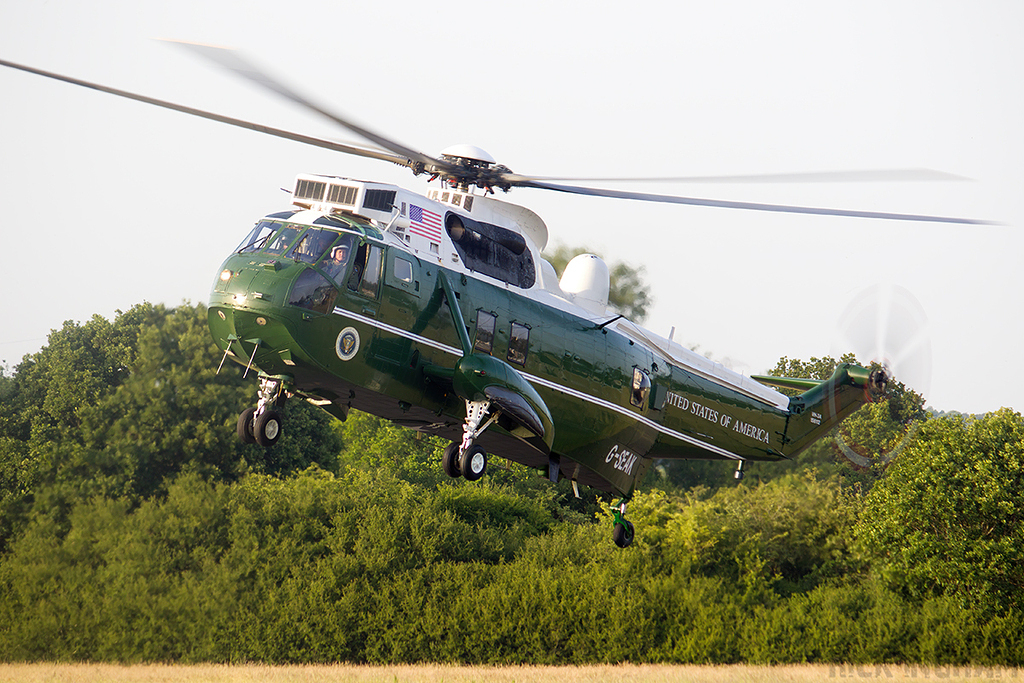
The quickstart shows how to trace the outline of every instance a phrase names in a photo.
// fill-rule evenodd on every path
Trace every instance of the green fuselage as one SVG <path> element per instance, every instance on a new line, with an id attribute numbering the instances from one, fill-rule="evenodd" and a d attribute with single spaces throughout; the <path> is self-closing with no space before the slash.
<path id="1" fill-rule="evenodd" d="M 500 359 L 529 382 L 549 409 L 553 425 L 549 452 L 505 422 L 485 432 L 478 442 L 493 454 L 540 468 L 554 462 L 564 477 L 624 495 L 631 494 L 636 481 L 653 458 L 775 460 L 803 448 L 860 404 L 861 387 L 840 383 L 812 409 L 793 412 L 783 402 L 772 403 L 671 361 L 613 324 L 602 326 L 581 312 L 552 305 L 520 289 L 442 267 L 436 259 L 424 258 L 390 242 L 371 224 L 355 219 L 321 221 L 330 228 L 290 224 L 284 213 L 276 221 L 296 228 L 276 243 L 271 239 L 228 256 L 210 299 L 209 318 L 213 337 L 237 362 L 285 381 L 291 391 L 310 399 L 340 418 L 352 407 L 452 440 L 460 440 L 467 406 L 445 379 L 464 354 L 456 324 L 464 324 L 476 352 Z M 316 262 L 295 251 L 314 238 L 347 243 L 350 256 L 340 272 L 324 258 Z M 446 304 L 441 274 L 450 282 L 458 304 L 454 310 Z M 452 310 L 461 311 L 465 321 L 453 321 Z"/>

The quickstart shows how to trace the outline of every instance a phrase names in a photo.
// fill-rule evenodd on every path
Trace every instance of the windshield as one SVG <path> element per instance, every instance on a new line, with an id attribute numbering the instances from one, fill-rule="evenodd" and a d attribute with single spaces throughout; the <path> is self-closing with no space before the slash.
<path id="1" fill-rule="evenodd" d="M 304 234 L 286 256 L 290 258 L 308 263 L 314 263 L 320 258 L 331 244 L 339 235 L 337 231 L 315 228 L 311 228 Z"/>
<path id="2" fill-rule="evenodd" d="M 270 236 L 280 228 L 282 224 L 274 221 L 260 221 L 249 233 L 236 250 L 237 253 L 247 253 L 256 252 L 263 248 Z"/>
<path id="3" fill-rule="evenodd" d="M 272 237 L 268 246 L 265 251 L 267 254 L 276 255 L 283 254 L 294 241 L 296 237 L 303 229 L 302 227 L 290 225 L 283 225 Z"/>

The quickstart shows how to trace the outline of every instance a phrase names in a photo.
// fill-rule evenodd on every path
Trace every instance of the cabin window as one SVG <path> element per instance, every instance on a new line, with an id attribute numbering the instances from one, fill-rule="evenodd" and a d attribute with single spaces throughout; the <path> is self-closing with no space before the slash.
<path id="1" fill-rule="evenodd" d="M 522 324 L 513 322 L 511 325 L 511 332 L 507 357 L 508 361 L 520 365 L 525 365 L 528 351 L 528 345 L 530 328 Z"/>
<path id="2" fill-rule="evenodd" d="M 355 263 L 348 281 L 348 288 L 365 296 L 375 298 L 378 292 L 381 275 L 382 257 L 382 249 L 377 245 L 363 244 L 359 248 L 355 258 Z"/>
<path id="3" fill-rule="evenodd" d="M 476 334 L 474 344 L 474 351 L 490 354 L 493 348 L 494 337 L 496 326 L 496 315 L 481 310 L 477 310 L 477 315 Z"/>
<path id="4" fill-rule="evenodd" d="M 329 277 L 340 286 L 342 285 L 346 270 L 352 259 L 354 236 L 350 234 L 342 234 L 332 246 L 325 251 L 317 266 Z"/>
<path id="5" fill-rule="evenodd" d="M 651 383 L 649 378 L 645 372 L 639 368 L 634 367 L 632 386 L 630 401 L 633 405 L 641 408 L 645 406 L 651 389 Z"/>
<path id="6" fill-rule="evenodd" d="M 266 250 L 266 254 L 277 255 L 283 254 L 291 245 L 302 230 L 301 226 L 285 225 L 271 238 L 269 245 Z"/>
<path id="7" fill-rule="evenodd" d="M 314 263 L 322 256 L 338 235 L 336 231 L 315 228 L 311 228 L 304 234 L 285 256 L 290 258 L 308 263 Z"/>
<path id="8" fill-rule="evenodd" d="M 249 233 L 236 250 L 237 253 L 249 253 L 256 252 L 263 248 L 270 237 L 280 228 L 282 224 L 274 221 L 260 221 Z"/>

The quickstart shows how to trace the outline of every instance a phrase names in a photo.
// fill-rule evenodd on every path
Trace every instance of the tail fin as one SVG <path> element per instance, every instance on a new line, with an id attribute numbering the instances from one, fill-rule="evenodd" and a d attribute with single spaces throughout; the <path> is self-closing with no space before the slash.
<path id="1" fill-rule="evenodd" d="M 811 445 L 862 405 L 884 395 L 889 377 L 883 368 L 873 370 L 851 363 L 839 364 L 830 379 L 824 380 L 781 378 L 758 376 L 753 378 L 763 383 L 790 389 L 803 389 L 804 393 L 791 399 L 783 440 L 785 456 L 791 457 Z"/>

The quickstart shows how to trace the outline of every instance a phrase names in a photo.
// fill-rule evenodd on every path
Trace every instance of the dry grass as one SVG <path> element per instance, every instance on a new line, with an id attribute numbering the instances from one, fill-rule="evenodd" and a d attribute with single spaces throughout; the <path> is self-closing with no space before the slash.
<path id="1" fill-rule="evenodd" d="M 915 667 L 885 665 L 697 666 L 642 665 L 618 665 L 571 667 L 472 667 L 437 665 L 403 666 L 361 666 L 339 665 L 315 666 L 211 665 L 179 666 L 173 665 L 47 664 L 0 664 L 0 682 L 37 683 L 406 683 L 587 683 L 594 681 L 605 683 L 745 683 L 749 682 L 794 683 L 834 680 L 906 680 L 986 681 L 1024 679 L 1024 670 L 1007 668 Z"/>

